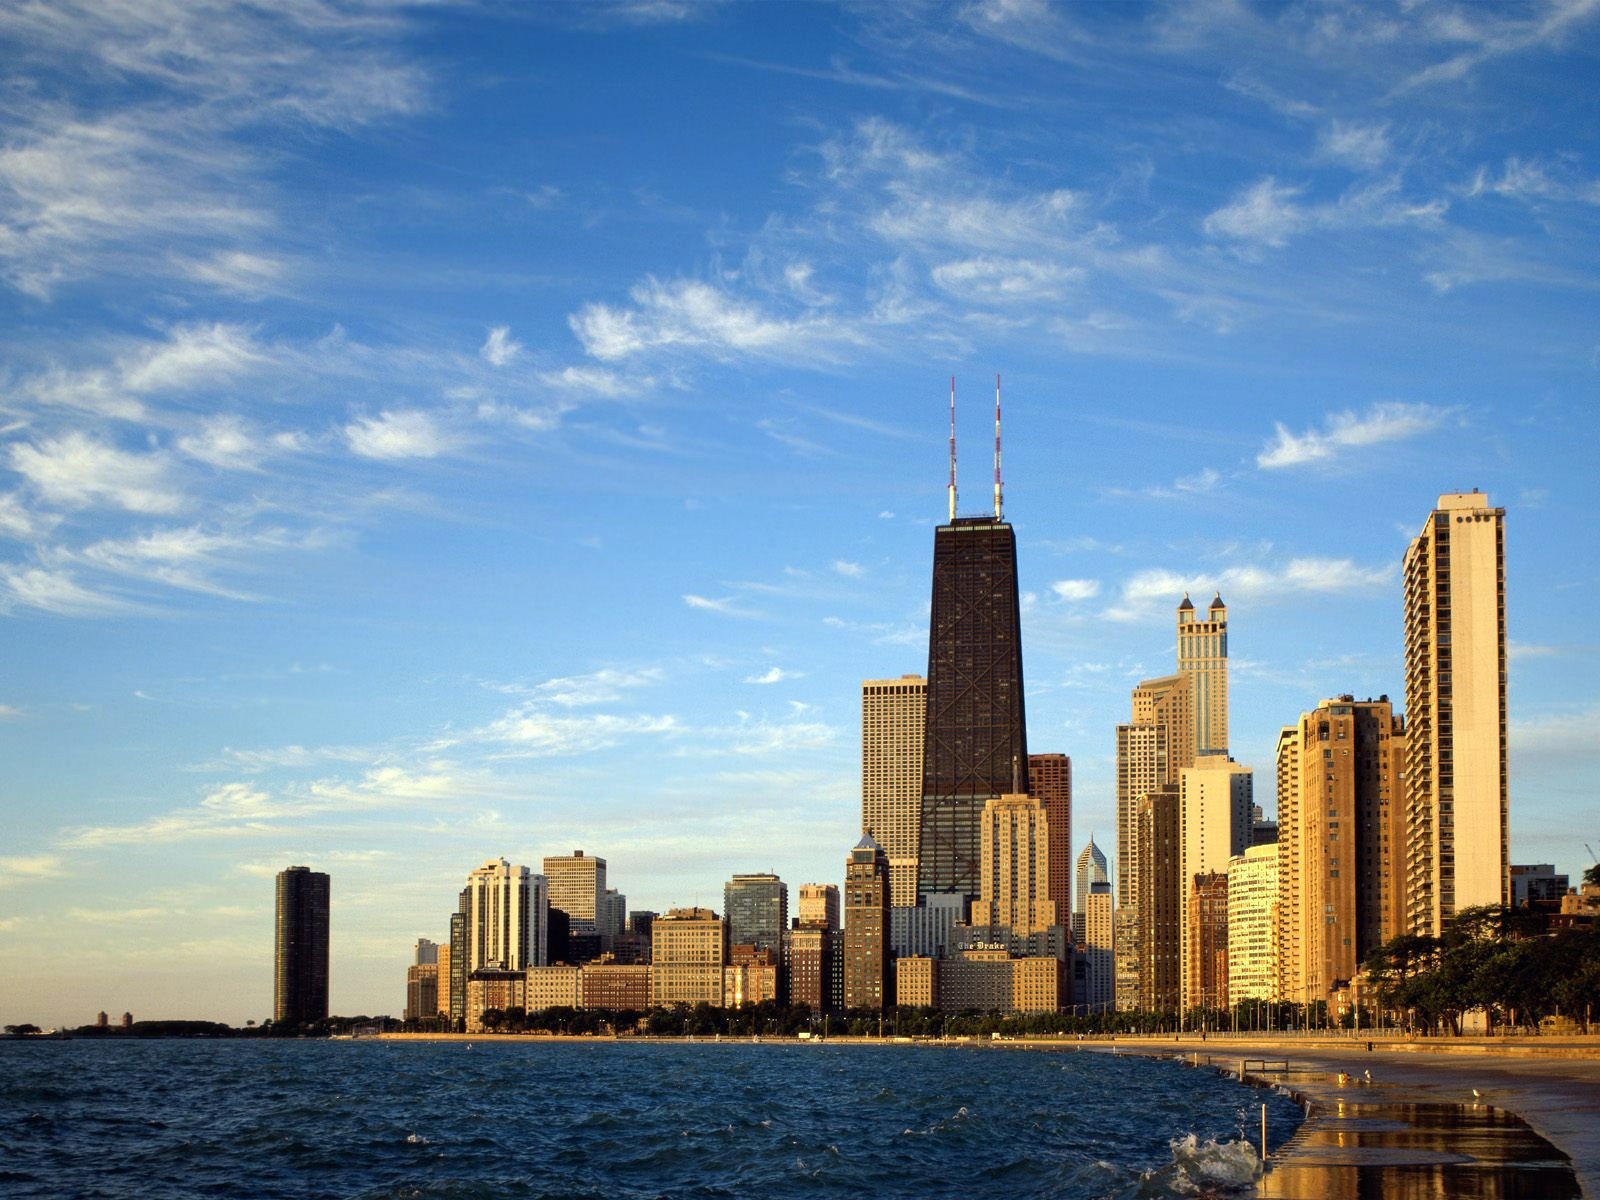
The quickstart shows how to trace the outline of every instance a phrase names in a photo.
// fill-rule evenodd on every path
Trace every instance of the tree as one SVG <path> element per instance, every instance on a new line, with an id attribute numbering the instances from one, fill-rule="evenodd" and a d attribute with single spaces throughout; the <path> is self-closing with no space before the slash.
<path id="1" fill-rule="evenodd" d="M 1585 885 L 1600 886 L 1600 862 L 1598 862 L 1585 870 L 1583 877 L 1583 882 Z"/>

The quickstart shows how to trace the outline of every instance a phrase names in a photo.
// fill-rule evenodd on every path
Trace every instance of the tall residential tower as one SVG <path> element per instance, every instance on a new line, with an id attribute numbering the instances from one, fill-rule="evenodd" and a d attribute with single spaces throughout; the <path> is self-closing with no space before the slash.
<path id="1" fill-rule="evenodd" d="M 884 847 L 889 859 L 891 895 L 894 907 L 916 904 L 927 696 L 926 680 L 912 673 L 895 679 L 865 680 L 862 684 L 862 830 Z"/>
<path id="2" fill-rule="evenodd" d="M 1443 495 L 1404 557 L 1404 637 L 1406 710 L 1409 727 L 1407 758 L 1407 893 L 1411 932 L 1436 936 L 1459 910 L 1478 905 L 1503 905 L 1509 903 L 1504 508 L 1491 508 L 1485 495 L 1475 492 Z"/>
<path id="3" fill-rule="evenodd" d="M 276 876 L 276 933 L 274 1019 L 275 1024 L 302 1024 L 326 1020 L 328 1015 L 330 884 L 329 875 L 294 865 Z"/>

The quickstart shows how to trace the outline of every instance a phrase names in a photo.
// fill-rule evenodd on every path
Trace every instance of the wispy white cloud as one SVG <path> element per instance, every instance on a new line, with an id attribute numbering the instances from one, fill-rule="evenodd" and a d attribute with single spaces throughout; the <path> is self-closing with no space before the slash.
<path id="1" fill-rule="evenodd" d="M 1257 465 L 1264 469 L 1278 469 L 1328 463 L 1350 450 L 1416 437 L 1440 427 L 1450 416 L 1452 410 L 1421 403 L 1386 402 L 1373 405 L 1364 413 L 1349 411 L 1331 414 L 1326 420 L 1322 429 L 1295 434 L 1280 422 L 1276 424 L 1274 437 L 1257 456 Z"/>
<path id="2" fill-rule="evenodd" d="M 1321 157 L 1363 169 L 1371 170 L 1381 166 L 1392 153 L 1387 124 L 1367 124 L 1336 119 L 1320 133 L 1317 151 Z"/>
<path id="3" fill-rule="evenodd" d="M 33 855 L 11 856 L 0 856 L 0 889 L 36 883 L 45 880 L 62 876 L 66 873 L 66 864 L 58 854 L 41 853 Z"/>
<path id="4" fill-rule="evenodd" d="M 7 704 L 0 704 L 0 720 L 13 720 L 21 718 L 24 714 L 24 710 L 18 707 Z"/>
<path id="5" fill-rule="evenodd" d="M 722 615 L 745 618 L 751 618 L 761 615 L 755 611 L 739 606 L 738 597 L 711 598 L 695 594 L 684 594 L 681 599 L 690 608 L 717 613 Z"/>
<path id="6" fill-rule="evenodd" d="M 1090 599 L 1099 594 L 1101 587 L 1100 581 L 1095 579 L 1063 579 L 1051 583 L 1051 591 L 1060 599 L 1071 602 Z"/>
<path id="7" fill-rule="evenodd" d="M 547 680 L 527 690 L 518 686 L 512 689 L 563 707 L 577 707 L 611 702 L 621 698 L 627 692 L 659 684 L 665 679 L 665 672 L 658 668 L 627 670 L 606 668 L 584 674 Z"/>
<path id="8" fill-rule="evenodd" d="M 615 361 L 654 351 L 688 350 L 722 358 L 750 357 L 789 360 L 804 357 L 836 358 L 847 347 L 861 344 L 860 334 L 830 314 L 806 311 L 790 317 L 769 312 L 752 300 L 738 298 L 721 288 L 698 280 L 681 279 L 665 281 L 650 277 L 630 290 L 631 307 L 615 307 L 599 302 L 588 304 L 568 320 L 588 355 L 606 362 Z"/>
<path id="9" fill-rule="evenodd" d="M 511 338 L 509 326 L 497 326 L 491 328 L 479 353 L 481 357 L 495 367 L 503 367 L 515 359 L 523 350 L 522 344 Z"/>
<path id="10" fill-rule="evenodd" d="M 745 677 L 743 682 L 747 684 L 764 685 L 770 685 L 801 677 L 803 673 L 785 670 L 777 666 L 772 666 L 765 673 Z"/>
<path id="11" fill-rule="evenodd" d="M 1258 247 L 1284 248 L 1293 237 L 1314 229 L 1343 230 L 1438 226 L 1449 207 L 1445 198 L 1409 199 L 1401 195 L 1399 177 L 1382 179 L 1349 189 L 1330 203 L 1301 203 L 1304 187 L 1279 184 L 1275 177 L 1267 176 L 1237 193 L 1231 201 L 1202 219 L 1202 231 L 1209 237 L 1235 244 L 1246 249 Z"/>
<path id="12" fill-rule="evenodd" d="M 11 466 L 47 501 L 70 508 L 83 508 L 106 504 L 139 513 L 154 514 L 173 513 L 184 506 L 184 497 L 169 481 L 169 462 L 164 452 L 134 453 L 75 431 L 34 444 L 18 443 L 10 447 Z"/>
<path id="13" fill-rule="evenodd" d="M 563 757 L 585 754 L 613 746 L 626 739 L 643 736 L 670 735 L 680 731 L 678 720 L 669 715 L 597 713 L 578 717 L 554 714 L 530 705 L 509 712 L 486 726 L 473 739 L 497 744 L 497 757 Z"/>
<path id="14" fill-rule="evenodd" d="M 1513 156 L 1506 159 L 1498 176 L 1486 166 L 1479 167 L 1471 183 L 1461 193 L 1472 198 L 1488 195 L 1525 202 L 1542 201 L 1569 201 L 1600 205 L 1600 179 L 1576 178 L 1570 163 L 1555 164 Z"/>
<path id="15" fill-rule="evenodd" d="M 18 609 L 35 610 L 58 616 L 83 617 L 105 616 L 133 611 L 136 606 L 118 596 L 95 591 L 82 585 L 66 570 L 0 564 L 0 613 L 10 613 Z"/>
<path id="16" fill-rule="evenodd" d="M 860 563 L 844 560 L 835 560 L 832 564 L 832 570 L 838 574 L 850 578 L 859 578 L 866 574 L 866 569 Z"/>
<path id="17" fill-rule="evenodd" d="M 1227 597 L 1266 601 L 1293 595 L 1338 594 L 1390 586 L 1398 569 L 1392 564 L 1366 568 L 1348 559 L 1298 557 L 1274 566 L 1253 564 L 1229 567 L 1217 572 L 1183 573 L 1160 568 L 1140 571 L 1127 580 L 1116 603 L 1103 614 L 1109 619 L 1119 621 L 1145 620 L 1160 609 L 1173 607 L 1184 593 L 1203 595 L 1218 591 Z"/>
<path id="18" fill-rule="evenodd" d="M 360 457 L 384 460 L 415 458 L 432 458 L 448 453 L 458 445 L 458 439 L 445 431 L 433 414 L 420 410 L 384 411 L 375 416 L 362 416 L 344 427 L 344 434 L 351 450 Z"/>

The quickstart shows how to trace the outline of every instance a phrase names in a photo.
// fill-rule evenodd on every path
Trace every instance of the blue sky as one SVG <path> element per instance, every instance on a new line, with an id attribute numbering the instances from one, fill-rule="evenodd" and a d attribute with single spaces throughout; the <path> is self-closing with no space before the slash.
<path id="1" fill-rule="evenodd" d="M 1328 694 L 1401 694 L 1398 559 L 1440 492 L 1481 487 L 1508 510 L 1513 858 L 1580 871 L 1599 836 L 1595 488 L 1600 278 L 1600 4 L 1332 6 L 955 4 L 550 6 L 518 16 L 467 5 L 20 4 L 0 10 L 0 645 L 0 950 L 0 1016 L 78 1023 L 100 1010 L 241 1020 L 269 1015 L 271 875 L 302 861 L 333 873 L 336 1011 L 399 1011 L 405 951 L 417 936 L 442 937 L 460 878 L 486 857 L 598 852 L 635 907 L 712 903 L 733 870 L 776 869 L 793 883 L 837 878 L 859 825 L 859 679 L 923 670 L 932 529 L 944 512 L 946 379 L 959 377 L 964 510 L 986 503 L 992 374 L 1005 373 L 1007 502 L 1020 543 L 1031 747 L 1074 757 L 1076 849 L 1091 829 L 1111 852 L 1113 731 L 1134 681 L 1170 669 L 1177 598 L 1222 589 L 1232 617 L 1234 748 L 1270 809 L 1274 731 Z"/>

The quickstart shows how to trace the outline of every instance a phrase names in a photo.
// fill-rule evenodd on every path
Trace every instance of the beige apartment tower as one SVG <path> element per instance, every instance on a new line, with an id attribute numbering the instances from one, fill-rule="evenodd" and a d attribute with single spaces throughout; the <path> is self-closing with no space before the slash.
<path id="1" fill-rule="evenodd" d="M 570 856 L 545 856 L 542 869 L 549 882 L 549 906 L 568 914 L 571 934 L 593 934 L 601 931 L 601 918 L 608 913 L 606 873 L 606 860 L 576 849 Z"/>
<path id="2" fill-rule="evenodd" d="M 799 885 L 797 919 L 801 927 L 818 927 L 834 930 L 840 929 L 840 895 L 838 886 L 830 883 L 822 884 L 814 883 Z"/>
<path id="3" fill-rule="evenodd" d="M 1396 925 L 1396 892 L 1403 888 L 1404 849 L 1400 840 L 1404 790 L 1400 774 L 1407 736 L 1387 697 L 1358 701 L 1348 695 L 1324 701 L 1286 731 L 1279 744 L 1279 853 L 1291 872 L 1279 878 L 1281 920 L 1294 950 L 1284 962 L 1284 999 L 1305 1004 L 1326 999 L 1354 978 L 1367 954 L 1405 929 Z"/>
<path id="4" fill-rule="evenodd" d="M 888 856 L 869 834 L 864 835 L 847 857 L 844 893 L 843 965 L 843 1002 L 846 1008 L 882 1009 L 892 1002 L 891 960 L 889 946 L 890 924 L 890 895 Z"/>
<path id="5" fill-rule="evenodd" d="M 1404 637 L 1406 714 L 1410 724 L 1407 751 L 1407 906 L 1411 933 L 1436 936 L 1458 911 L 1474 906 L 1509 904 L 1504 509 L 1490 506 L 1487 497 L 1477 491 L 1443 495 L 1404 557 Z"/>
<path id="6" fill-rule="evenodd" d="M 1014 938 L 1044 931 L 1060 923 L 1055 900 L 1051 898 L 1052 836 L 1044 805 L 1037 797 L 1023 794 L 1006 794 L 986 801 L 980 825 L 980 898 L 971 905 L 972 926 L 1008 929 Z"/>
<path id="7" fill-rule="evenodd" d="M 714 911 L 700 907 L 672 909 L 654 919 L 652 929 L 651 1002 L 663 1006 L 704 1003 L 719 1007 L 723 1004 L 724 969 L 728 956 L 727 928 Z"/>
<path id="8" fill-rule="evenodd" d="M 548 884 L 545 876 L 532 873 L 528 867 L 513 865 L 503 858 L 488 861 L 468 874 L 466 888 L 462 894 L 466 937 L 463 968 L 452 966 L 454 973 L 468 977 L 478 971 L 490 968 L 520 973 L 530 967 L 545 965 L 548 953 Z"/>
<path id="9" fill-rule="evenodd" d="M 1275 1002 L 1280 999 L 1278 958 L 1279 904 L 1278 846 L 1269 844 L 1250 847 L 1230 861 L 1227 874 L 1227 960 L 1228 1002 L 1230 1007 L 1249 1000 Z"/>
<path id="10" fill-rule="evenodd" d="M 1191 686 L 1193 756 L 1225 753 L 1229 746 L 1227 609 L 1218 593 L 1209 606 L 1204 619 L 1197 619 L 1197 613 L 1186 594 L 1177 612 L 1177 652 L 1179 673 L 1188 676 Z"/>
<path id="11" fill-rule="evenodd" d="M 1253 771 L 1222 754 L 1207 754 L 1180 772 L 1179 859 L 1182 1002 L 1185 1009 L 1201 1003 L 1201 996 L 1193 990 L 1204 979 L 1212 997 L 1227 994 L 1212 987 L 1214 973 L 1207 973 L 1206 965 L 1193 960 L 1201 943 L 1189 924 L 1195 910 L 1190 901 L 1197 877 L 1225 873 L 1231 858 L 1244 852 L 1251 842 L 1253 795 Z"/>
<path id="12" fill-rule="evenodd" d="M 1182 768 L 1194 763 L 1191 681 L 1182 673 L 1141 681 L 1131 692 L 1131 722 L 1117 727 L 1116 761 L 1117 779 L 1117 905 L 1135 906 L 1138 893 L 1138 868 L 1136 807 L 1141 798 L 1156 788 L 1177 781 Z"/>
<path id="13" fill-rule="evenodd" d="M 862 684 L 862 832 L 870 835 L 888 854 L 892 905 L 903 907 L 916 906 L 926 717 L 927 687 L 924 677 L 910 673 L 897 679 L 865 680 Z"/>

